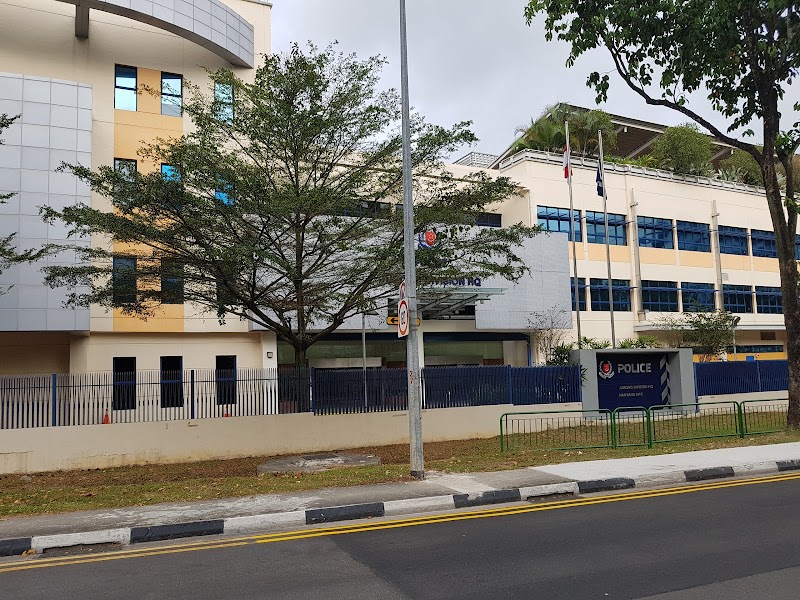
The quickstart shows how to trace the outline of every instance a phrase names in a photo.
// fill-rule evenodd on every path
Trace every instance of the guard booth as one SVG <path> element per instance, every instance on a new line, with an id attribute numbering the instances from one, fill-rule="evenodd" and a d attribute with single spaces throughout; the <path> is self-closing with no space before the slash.
<path id="1" fill-rule="evenodd" d="M 644 407 L 692 404 L 696 402 L 692 349 L 677 349 L 606 349 L 576 350 L 572 352 L 572 361 L 581 364 L 583 375 L 582 389 L 584 410 L 604 409 L 612 411 L 622 407 Z"/>

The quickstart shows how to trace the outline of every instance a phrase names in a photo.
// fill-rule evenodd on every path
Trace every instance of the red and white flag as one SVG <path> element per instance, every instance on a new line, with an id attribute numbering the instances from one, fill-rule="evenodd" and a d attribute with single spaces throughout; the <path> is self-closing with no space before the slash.
<path id="1" fill-rule="evenodd" d="M 564 170 L 564 178 L 569 178 L 571 174 L 570 153 L 570 148 L 568 144 L 564 148 L 563 162 Z"/>

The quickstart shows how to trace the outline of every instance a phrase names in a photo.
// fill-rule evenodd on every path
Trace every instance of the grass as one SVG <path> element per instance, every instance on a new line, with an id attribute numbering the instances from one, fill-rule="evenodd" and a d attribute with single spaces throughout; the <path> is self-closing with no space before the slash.
<path id="1" fill-rule="evenodd" d="M 311 474 L 285 473 L 260 478 L 255 475 L 257 466 L 272 457 L 254 457 L 240 459 L 33 474 L 29 476 L 0 475 L 0 518 L 93 509 L 149 505 L 163 502 L 201 500 L 379 483 L 408 481 L 408 445 L 357 448 L 350 452 L 374 454 L 380 457 L 383 465 L 342 468 Z M 495 471 L 557 463 L 638 456 L 720 448 L 800 441 L 800 430 L 761 435 L 676 442 L 658 445 L 654 448 L 630 447 L 615 449 L 567 450 L 560 451 L 525 448 L 501 454 L 498 438 L 431 443 L 425 445 L 426 469 L 430 471 L 459 472 Z"/>

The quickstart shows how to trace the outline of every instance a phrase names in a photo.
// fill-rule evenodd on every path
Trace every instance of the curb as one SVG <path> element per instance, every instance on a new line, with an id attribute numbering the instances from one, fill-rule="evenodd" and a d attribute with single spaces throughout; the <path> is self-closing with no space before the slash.
<path id="1" fill-rule="evenodd" d="M 256 533 L 282 526 L 298 526 L 435 511 L 539 500 L 563 496 L 653 487 L 660 485 L 704 481 L 737 476 L 753 476 L 800 470 L 800 459 L 759 463 L 734 467 L 727 466 L 649 474 L 636 478 L 618 477 L 488 491 L 474 494 L 455 494 L 340 506 L 182 523 L 101 530 L 0 540 L 0 557 L 17 556 L 33 552 L 38 553 L 54 548 L 112 543 L 124 545 L 208 535 Z"/>

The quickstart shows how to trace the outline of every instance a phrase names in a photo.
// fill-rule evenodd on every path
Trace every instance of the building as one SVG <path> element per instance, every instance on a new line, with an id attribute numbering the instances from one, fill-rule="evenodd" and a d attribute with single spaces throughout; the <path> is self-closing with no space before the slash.
<path id="1" fill-rule="evenodd" d="M 723 309 L 741 317 L 732 354 L 728 358 L 785 358 L 785 336 L 777 255 L 771 219 L 762 189 L 731 182 L 626 165 L 605 164 L 609 220 L 609 238 L 617 340 L 644 334 L 659 334 L 657 323 L 665 314 L 696 308 Z M 610 340 L 611 336 L 603 210 L 603 203 L 596 190 L 597 161 L 573 159 L 573 173 L 578 289 L 583 335 L 601 340 Z M 498 172 L 515 180 L 528 191 L 531 222 L 537 222 L 554 236 L 569 237 L 569 193 L 563 174 L 563 156 L 528 150 L 495 162 Z M 470 157 L 459 162 L 470 163 Z"/>
<path id="2" fill-rule="evenodd" d="M 108 206 L 70 175 L 54 171 L 62 162 L 170 173 L 170 166 L 149 164 L 136 154 L 142 144 L 181 133 L 189 125 L 179 109 L 185 82 L 209 85 L 205 69 L 231 68 L 243 79 L 252 78 L 258 55 L 270 52 L 270 3 L 259 0 L 0 0 L 0 112 L 21 117 L 5 134 L 0 149 L 0 191 L 16 193 L 0 210 L 0 235 L 16 232 L 21 246 L 68 240 L 67 230 L 40 221 L 37 206 L 62 207 L 79 201 Z M 695 304 L 725 308 L 743 317 L 737 333 L 737 356 L 784 357 L 784 335 L 775 245 L 762 191 L 747 186 L 635 167 L 607 165 L 617 339 L 654 331 L 657 316 Z M 27 373 L 275 367 L 294 363 L 291 348 L 249 323 L 234 318 L 219 326 L 216 314 L 204 313 L 179 300 L 163 303 L 157 316 L 144 321 L 95 307 L 83 310 L 63 309 L 66 291 L 44 287 L 38 265 L 20 265 L 0 274 L 0 286 L 14 285 L 0 300 L 0 373 Z M 569 200 L 559 155 L 528 151 L 511 156 L 470 155 L 451 167 L 457 176 L 476 170 L 508 176 L 519 184 L 520 194 L 487 212 L 477 225 L 493 228 L 514 223 L 541 224 L 555 233 L 538 236 L 520 250 L 533 274 L 518 284 L 467 279 L 420 296 L 423 362 L 427 365 L 527 364 L 533 359 L 526 331 L 535 315 L 552 307 L 569 314 L 570 289 Z M 595 193 L 595 163 L 574 164 L 579 292 L 584 336 L 610 339 L 602 203 Z M 400 367 L 405 361 L 405 342 L 397 339 L 390 306 L 376 314 L 353 318 L 339 331 L 309 350 L 310 363 L 317 367 L 362 367 L 365 348 L 368 366 Z M 663 127 L 615 116 L 626 155 L 637 156 Z M 49 260 L 75 261 L 74 255 Z M 136 92 L 146 86 L 157 94 Z M 718 157 L 729 149 L 719 146 Z"/>
<path id="3" fill-rule="evenodd" d="M 37 206 L 61 207 L 83 200 L 102 207 L 103 199 L 92 194 L 69 174 L 54 172 L 60 163 L 133 166 L 144 172 L 167 167 L 143 162 L 136 152 L 142 144 L 181 133 L 187 125 L 179 109 L 184 81 L 207 86 L 206 69 L 231 68 L 243 79 L 252 78 L 259 55 L 270 52 L 270 4 L 264 0 L 72 0 L 0 0 L 0 112 L 21 117 L 3 136 L 5 144 L 0 147 L 0 190 L 16 193 L 0 210 L 0 235 L 16 232 L 19 243 L 33 245 L 67 240 L 64 229 L 40 221 Z M 212 315 L 199 315 L 183 304 L 164 304 L 157 318 L 142 321 L 98 309 L 66 310 L 62 306 L 66 291 L 46 288 L 37 265 L 22 265 L 0 274 L 0 286 L 14 285 L 0 300 L 0 373 L 43 373 L 100 370 L 174 368 L 180 364 L 200 368 L 228 367 L 233 357 L 240 357 L 241 366 L 268 366 L 276 353 L 274 336 L 249 330 L 247 324 L 234 320 L 221 327 Z M 165 92 L 161 96 L 135 92 L 144 86 Z M 57 260 L 75 260 L 65 255 Z"/>

